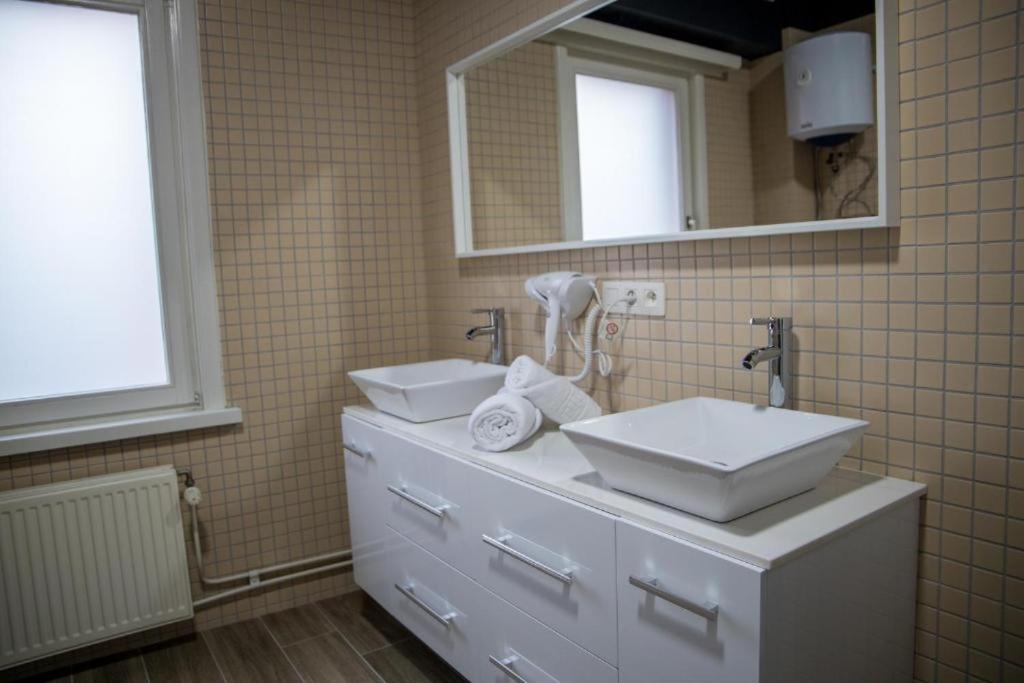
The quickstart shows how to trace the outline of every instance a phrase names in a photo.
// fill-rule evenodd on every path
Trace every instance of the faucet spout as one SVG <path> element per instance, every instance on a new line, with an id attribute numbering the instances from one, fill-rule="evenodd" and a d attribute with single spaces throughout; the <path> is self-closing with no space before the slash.
<path id="1" fill-rule="evenodd" d="M 746 369 L 752 369 L 762 362 L 781 358 L 782 350 L 777 347 L 761 347 L 752 350 L 745 355 L 741 362 L 742 366 Z"/>
<path id="2" fill-rule="evenodd" d="M 472 340 L 480 336 L 490 337 L 491 343 L 489 362 L 494 364 L 505 365 L 504 348 L 505 326 L 504 309 L 500 308 L 491 309 L 474 309 L 473 313 L 486 313 L 488 317 L 488 324 L 470 327 L 465 334 L 466 340 Z"/>
<path id="3" fill-rule="evenodd" d="M 772 316 L 768 318 L 751 318 L 750 325 L 763 325 L 767 327 L 769 345 L 762 347 L 754 348 L 742 357 L 741 364 L 743 368 L 751 370 L 763 362 L 769 361 L 769 405 L 778 408 L 785 408 L 788 400 L 790 371 L 788 331 L 789 321 L 785 318 Z"/>
<path id="4" fill-rule="evenodd" d="M 466 331 L 465 338 L 468 340 L 472 340 L 481 335 L 488 334 L 493 334 L 495 330 L 494 326 L 490 325 L 484 326 L 475 326 Z"/>

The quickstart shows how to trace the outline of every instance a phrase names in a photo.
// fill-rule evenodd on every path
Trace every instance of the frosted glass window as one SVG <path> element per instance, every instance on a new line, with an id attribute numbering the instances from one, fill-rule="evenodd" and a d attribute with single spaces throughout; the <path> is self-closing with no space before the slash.
<path id="1" fill-rule="evenodd" d="M 577 105 L 582 231 L 584 240 L 618 238 L 680 232 L 682 228 L 681 187 L 676 98 L 673 90 L 577 73 L 575 78 Z"/>
<path id="2" fill-rule="evenodd" d="M 163 325 L 138 15 L 129 13 L 17 0 L 1 0 L 0 9 L 0 267 L 0 402 L 167 385 L 169 374 Z"/>

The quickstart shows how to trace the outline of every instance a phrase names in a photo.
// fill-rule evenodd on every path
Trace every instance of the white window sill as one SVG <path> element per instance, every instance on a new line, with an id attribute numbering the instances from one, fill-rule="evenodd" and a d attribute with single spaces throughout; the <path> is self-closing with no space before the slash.
<path id="1" fill-rule="evenodd" d="M 137 437 L 241 423 L 243 414 L 238 407 L 140 415 L 109 419 L 98 422 L 82 422 L 48 427 L 32 431 L 0 432 L 0 456 L 6 456 Z"/>

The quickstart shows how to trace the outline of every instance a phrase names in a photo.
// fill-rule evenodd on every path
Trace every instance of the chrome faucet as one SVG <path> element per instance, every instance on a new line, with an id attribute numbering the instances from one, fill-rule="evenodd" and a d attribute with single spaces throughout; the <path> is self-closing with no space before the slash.
<path id="1" fill-rule="evenodd" d="M 504 345 L 505 325 L 503 308 L 490 308 L 488 309 L 472 309 L 473 314 L 486 313 L 489 317 L 489 323 L 485 326 L 476 326 L 469 329 L 465 336 L 467 340 L 472 340 L 481 335 L 489 335 L 491 340 L 489 363 L 500 365 L 505 365 Z"/>
<path id="2" fill-rule="evenodd" d="M 769 404 L 773 407 L 781 408 L 786 406 L 789 399 L 790 370 L 788 352 L 788 319 L 774 316 L 766 318 L 751 318 L 749 324 L 766 326 L 769 334 L 769 345 L 753 349 L 743 357 L 741 363 L 744 368 L 751 370 L 763 361 L 770 361 L 769 390 Z"/>

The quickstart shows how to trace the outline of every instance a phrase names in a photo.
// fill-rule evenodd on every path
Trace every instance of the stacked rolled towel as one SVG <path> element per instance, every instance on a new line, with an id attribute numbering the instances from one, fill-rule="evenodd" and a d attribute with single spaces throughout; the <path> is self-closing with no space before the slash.
<path id="1" fill-rule="evenodd" d="M 542 412 L 544 416 L 558 424 L 562 424 L 600 416 L 602 412 L 600 406 L 587 394 L 572 383 L 568 378 L 554 374 L 527 356 L 519 356 L 512 363 L 506 376 L 505 387 L 509 392 L 526 398 Z"/>
<path id="2" fill-rule="evenodd" d="M 543 418 L 541 411 L 527 399 L 503 389 L 498 393 L 479 404 L 470 416 L 469 427 L 473 440 L 483 449 L 496 452 L 506 450 L 528 439 L 540 428 Z"/>
<path id="3" fill-rule="evenodd" d="M 511 365 L 506 376 L 505 385 L 497 394 L 483 401 L 471 414 L 469 422 L 470 433 L 477 445 L 486 450 L 496 452 L 506 450 L 530 438 L 540 427 L 544 417 L 560 424 L 601 416 L 601 409 L 594 400 L 565 377 L 554 374 L 527 356 L 519 356 Z"/>

